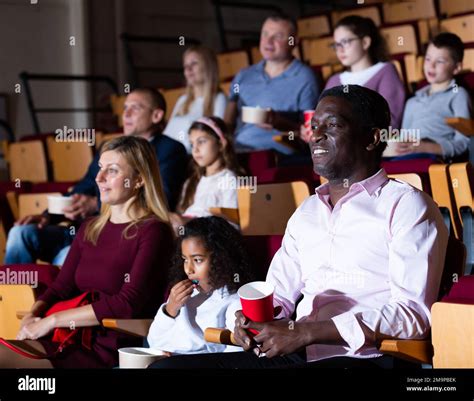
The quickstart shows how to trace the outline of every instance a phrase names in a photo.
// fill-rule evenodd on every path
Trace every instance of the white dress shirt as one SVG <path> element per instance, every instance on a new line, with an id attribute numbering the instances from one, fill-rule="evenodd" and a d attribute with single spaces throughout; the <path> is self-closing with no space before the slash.
<path id="1" fill-rule="evenodd" d="M 210 343 L 204 341 L 204 332 L 207 327 L 222 328 L 227 328 L 233 331 L 235 323 L 235 312 L 241 309 L 240 299 L 236 293 L 230 294 L 226 287 L 215 290 L 209 295 L 201 293 L 196 288 L 187 302 L 180 310 L 178 315 L 173 318 L 164 313 L 163 308 L 166 303 L 160 307 L 150 328 L 147 340 L 151 348 L 178 354 L 190 354 L 243 351 L 241 347 Z"/>
<path id="2" fill-rule="evenodd" d="M 267 281 L 275 285 L 274 303 L 283 307 L 282 316 L 290 317 L 300 296 L 303 296 L 297 307 L 297 320 L 320 321 L 332 319 L 347 345 L 332 345 L 314 344 L 306 348 L 308 362 L 335 356 L 346 356 L 363 358 L 380 356 L 375 344 L 383 338 L 422 339 L 428 335 L 431 321 L 430 308 L 437 298 L 444 262 L 448 233 L 436 204 L 429 196 L 405 183 L 388 179 L 383 169 L 370 178 L 351 185 L 349 192 L 332 207 L 329 202 L 329 187 L 327 183 L 316 189 L 316 194 L 306 199 L 289 220 L 281 247 L 275 255 L 268 272 Z"/>

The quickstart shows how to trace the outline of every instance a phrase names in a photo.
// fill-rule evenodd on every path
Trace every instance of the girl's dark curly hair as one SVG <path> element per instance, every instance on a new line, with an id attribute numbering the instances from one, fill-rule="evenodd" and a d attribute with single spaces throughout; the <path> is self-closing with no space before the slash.
<path id="1" fill-rule="evenodd" d="M 210 284 L 214 289 L 222 288 L 226 285 L 230 293 L 235 293 L 239 287 L 255 279 L 254 274 L 251 268 L 248 255 L 243 243 L 242 235 L 224 219 L 219 217 L 212 216 L 193 219 L 184 226 L 184 234 L 178 238 L 177 245 L 170 273 L 170 278 L 171 286 L 188 277 L 184 271 L 181 247 L 183 240 L 190 238 L 200 238 L 210 255 L 210 270 L 209 272 Z"/>

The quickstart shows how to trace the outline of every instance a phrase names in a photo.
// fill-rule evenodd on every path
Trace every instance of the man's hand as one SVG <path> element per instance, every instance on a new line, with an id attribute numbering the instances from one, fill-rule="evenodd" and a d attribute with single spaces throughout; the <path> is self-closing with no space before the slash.
<path id="1" fill-rule="evenodd" d="M 249 351 L 255 348 L 256 344 L 254 340 L 252 335 L 247 332 L 247 329 L 252 327 L 247 326 L 251 321 L 246 317 L 241 310 L 235 312 L 236 319 L 234 331 L 234 337 L 239 346 L 241 346 L 245 351 Z M 282 308 L 278 306 L 274 308 L 274 316 L 278 316 L 281 312 Z"/>
<path id="2" fill-rule="evenodd" d="M 92 215 L 98 211 L 98 201 L 97 197 L 83 194 L 75 194 L 71 196 L 72 200 L 72 205 L 64 209 L 64 213 L 65 217 L 73 221 L 79 218 L 83 219 L 87 217 Z"/>
<path id="3" fill-rule="evenodd" d="M 15 222 L 15 225 L 19 225 L 36 224 L 40 229 L 46 226 L 49 222 L 49 216 L 47 215 L 29 215 Z"/>
<path id="4" fill-rule="evenodd" d="M 261 352 L 268 358 L 286 355 L 297 351 L 309 344 L 310 337 L 305 329 L 304 324 L 295 322 L 287 319 L 265 323 L 251 322 L 241 327 L 245 329 L 253 329 L 259 331 L 259 334 L 255 336 L 253 340 Z"/>
<path id="5" fill-rule="evenodd" d="M 274 129 L 274 125 L 273 124 L 276 117 L 276 115 L 274 111 L 272 110 L 268 110 L 267 113 L 266 121 L 264 123 L 256 124 L 259 128 L 266 130 L 270 130 Z"/>
<path id="6" fill-rule="evenodd" d="M 239 346 L 241 346 L 245 351 L 249 351 L 253 349 L 256 345 L 252 338 L 246 330 L 247 325 L 250 320 L 244 316 L 241 310 L 235 312 L 236 318 L 234 332 L 234 338 Z"/>

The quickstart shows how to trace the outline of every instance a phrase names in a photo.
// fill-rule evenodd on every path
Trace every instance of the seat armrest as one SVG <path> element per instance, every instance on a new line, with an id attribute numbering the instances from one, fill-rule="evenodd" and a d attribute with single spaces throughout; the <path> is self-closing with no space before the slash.
<path id="1" fill-rule="evenodd" d="M 209 207 L 209 212 L 213 215 L 219 217 L 221 217 L 229 221 L 238 225 L 240 221 L 239 218 L 239 214 L 238 209 L 234 208 L 212 207 L 210 209 Z"/>
<path id="2" fill-rule="evenodd" d="M 107 328 L 108 328 L 127 334 L 141 337 L 145 337 L 148 335 L 149 329 L 153 321 L 152 319 L 122 319 L 106 318 L 102 320 L 102 325 Z"/>
<path id="3" fill-rule="evenodd" d="M 445 118 L 445 123 L 451 127 L 467 136 L 474 136 L 474 120 L 458 117 L 454 117 L 450 118 Z"/>
<path id="4" fill-rule="evenodd" d="M 216 328 L 206 328 L 204 333 L 204 337 L 205 341 L 215 343 L 227 345 L 238 345 L 235 339 L 233 334 L 230 330 L 226 329 Z"/>
<path id="5" fill-rule="evenodd" d="M 431 342 L 427 340 L 393 340 L 383 340 L 379 349 L 380 352 L 394 356 L 398 358 L 413 362 L 424 364 L 432 364 L 433 348 Z"/>

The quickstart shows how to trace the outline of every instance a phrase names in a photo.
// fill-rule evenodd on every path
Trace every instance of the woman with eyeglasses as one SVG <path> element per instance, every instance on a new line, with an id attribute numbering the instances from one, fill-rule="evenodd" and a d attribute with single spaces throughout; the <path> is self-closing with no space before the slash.
<path id="1" fill-rule="evenodd" d="M 405 89 L 395 67 L 388 59 L 388 54 L 385 41 L 373 21 L 369 18 L 352 15 L 342 19 L 336 24 L 333 36 L 334 40 L 333 47 L 340 62 L 345 68 L 343 72 L 337 73 L 330 77 L 326 84 L 325 89 L 341 85 L 360 85 L 376 91 L 386 99 L 389 105 L 391 113 L 391 127 L 400 128 L 405 99 Z M 301 127 L 301 137 L 308 142 L 311 135 L 311 129 Z"/>

